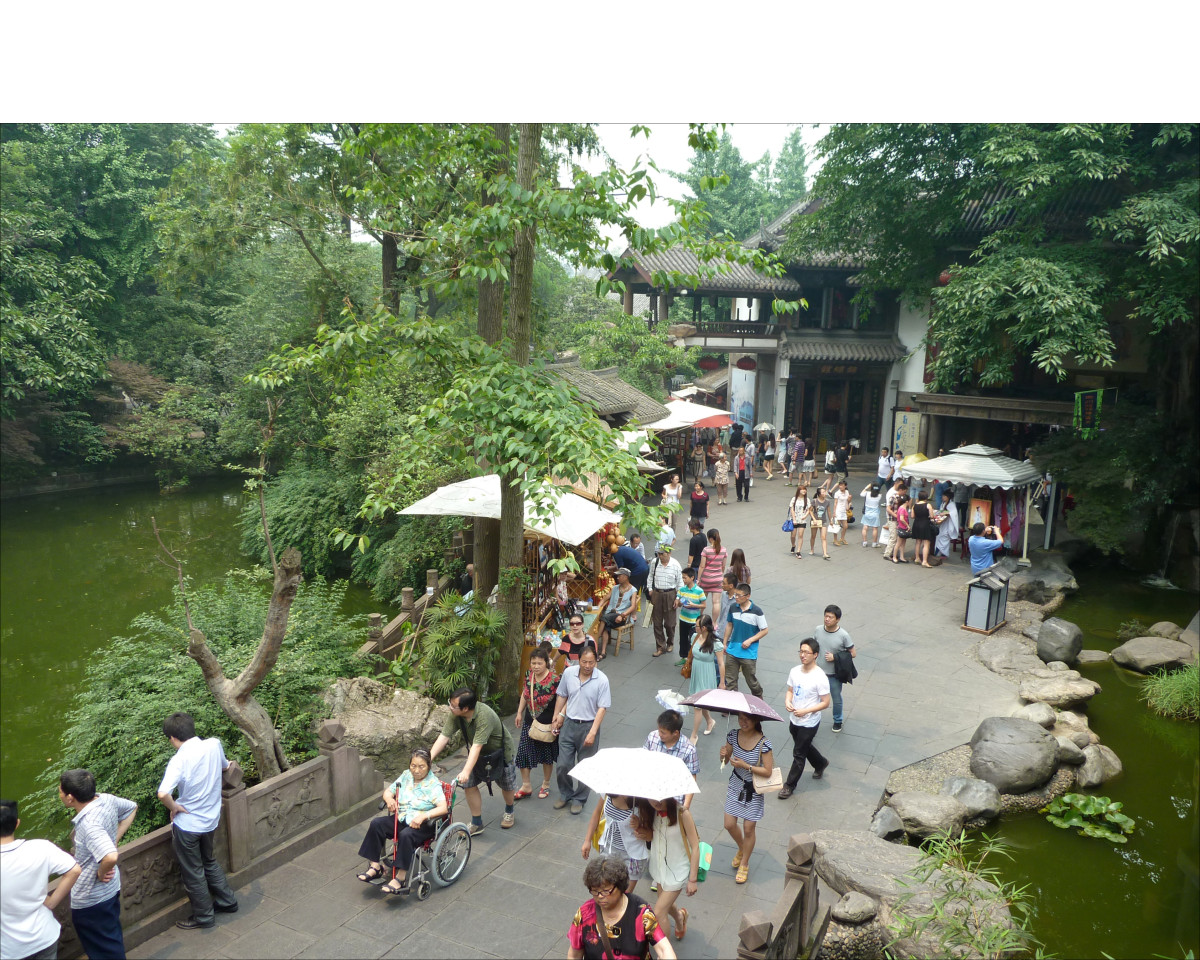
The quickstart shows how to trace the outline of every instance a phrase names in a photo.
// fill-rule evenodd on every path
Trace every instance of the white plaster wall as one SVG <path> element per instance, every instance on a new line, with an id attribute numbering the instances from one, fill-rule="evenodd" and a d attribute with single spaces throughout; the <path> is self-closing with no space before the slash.
<path id="1" fill-rule="evenodd" d="M 919 311 L 914 311 L 902 304 L 899 316 L 898 331 L 898 338 L 907 351 L 913 355 L 907 360 L 893 365 L 891 379 L 899 379 L 902 399 L 912 393 L 920 393 L 924 391 L 923 377 L 925 358 L 925 349 L 920 344 L 926 333 L 928 324 L 928 310 L 923 306 Z"/>
<path id="2" fill-rule="evenodd" d="M 759 316 L 759 299 L 735 298 L 731 303 L 730 321 L 757 321 Z"/>

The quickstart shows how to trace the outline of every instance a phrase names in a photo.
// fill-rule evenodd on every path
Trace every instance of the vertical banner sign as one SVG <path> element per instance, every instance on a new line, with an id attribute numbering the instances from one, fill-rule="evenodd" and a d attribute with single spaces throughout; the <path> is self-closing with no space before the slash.
<path id="1" fill-rule="evenodd" d="M 755 421 L 755 406 L 756 370 L 743 370 L 731 365 L 729 371 L 729 391 L 730 413 L 733 420 L 741 423 L 747 432 L 751 432 Z"/>
<path id="2" fill-rule="evenodd" d="M 900 450 L 906 455 L 918 452 L 920 417 L 921 413 L 910 411 L 896 411 L 892 441 L 892 450 Z"/>
<path id="3" fill-rule="evenodd" d="M 1084 439 L 1090 439 L 1097 433 L 1102 399 L 1102 390 L 1075 392 L 1074 427 Z"/>

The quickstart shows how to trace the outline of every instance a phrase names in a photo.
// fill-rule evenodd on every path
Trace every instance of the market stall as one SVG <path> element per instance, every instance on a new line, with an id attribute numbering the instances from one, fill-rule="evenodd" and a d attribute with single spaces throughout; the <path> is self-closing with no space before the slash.
<path id="1" fill-rule="evenodd" d="M 604 488 L 597 478 L 593 497 L 559 489 L 551 517 L 537 516 L 530 501 L 525 503 L 524 565 L 528 584 L 522 603 L 522 623 L 528 651 L 546 630 L 559 630 L 559 615 L 563 612 L 562 600 L 573 601 L 582 607 L 593 608 L 606 597 L 613 581 L 610 537 L 615 541 L 621 516 L 592 499 L 602 497 Z M 500 519 L 500 479 L 493 474 L 446 485 L 401 511 L 402 515 L 439 515 Z M 573 556 L 579 571 L 571 578 L 560 577 L 555 562 L 569 556 Z"/>
<path id="2" fill-rule="evenodd" d="M 963 531 L 963 538 L 976 520 L 997 525 L 1009 549 L 1014 549 L 1017 542 L 1021 543 L 1021 564 L 1028 565 L 1028 532 L 1032 489 L 1041 482 L 1041 474 L 1033 465 L 1004 456 L 999 449 L 982 445 L 970 445 L 955 449 L 946 455 L 916 463 L 909 463 L 907 458 L 898 471 L 900 477 L 915 477 L 932 481 L 947 481 L 974 486 Z"/>
<path id="3" fill-rule="evenodd" d="M 670 415 L 662 420 L 646 425 L 645 429 L 655 434 L 659 442 L 658 451 L 661 459 L 682 477 L 686 476 L 685 467 L 695 429 L 701 428 L 720 428 L 730 426 L 732 422 L 730 415 L 722 410 L 674 397 L 665 403 Z"/>

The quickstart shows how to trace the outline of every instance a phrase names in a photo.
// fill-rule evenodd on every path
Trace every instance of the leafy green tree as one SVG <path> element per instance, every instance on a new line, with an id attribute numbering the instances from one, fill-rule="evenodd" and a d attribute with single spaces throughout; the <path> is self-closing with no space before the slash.
<path id="1" fill-rule="evenodd" d="M 1164 445 L 1139 446 L 1126 474 L 1115 480 L 1107 443 L 1077 444 L 1070 465 L 1057 455 L 1066 439 L 1047 446 L 1036 460 L 1077 469 L 1080 509 L 1072 518 L 1072 528 L 1111 550 L 1117 544 L 1099 523 L 1109 513 L 1097 503 L 1112 493 L 1113 481 L 1160 492 L 1141 518 L 1154 541 L 1165 511 L 1174 503 L 1196 503 L 1196 359 L 1200 305 L 1195 282 L 1200 262 L 1200 127 L 1194 124 L 863 124 L 834 126 L 819 147 L 825 160 L 812 189 L 825 203 L 813 214 L 796 220 L 781 256 L 797 260 L 817 250 L 838 250 L 861 262 L 862 299 L 882 290 L 900 290 L 916 303 L 933 298 L 927 340 L 938 348 L 931 364 L 935 391 L 985 391 L 1010 384 L 1061 383 L 1068 365 L 1083 361 L 1109 366 L 1115 358 L 1112 322 L 1127 319 L 1150 344 L 1150 366 L 1155 371 L 1154 428 L 1172 439 Z M 1177 477 L 1179 482 L 1164 491 L 1157 477 Z M 944 270 L 949 283 L 935 285 Z"/>
<path id="2" fill-rule="evenodd" d="M 703 199 L 709 219 L 706 230 L 710 237 L 727 232 L 737 239 L 749 238 L 759 228 L 761 220 L 771 219 L 773 209 L 766 181 L 770 173 L 770 154 L 753 163 L 743 159 L 729 132 L 725 131 L 719 137 L 714 150 L 708 143 L 696 145 L 686 171 L 678 172 L 672 171 L 672 175 L 688 186 L 695 198 Z"/>
<path id="3" fill-rule="evenodd" d="M 664 326 L 660 325 L 648 331 L 644 319 L 626 315 L 616 304 L 605 312 L 604 318 L 590 321 L 579 328 L 580 338 L 577 346 L 584 366 L 591 369 L 601 369 L 612 366 L 619 368 L 621 378 L 650 396 L 663 401 L 667 396 L 667 380 L 674 375 L 693 377 L 698 374 L 699 349 L 693 348 L 682 349 L 674 346 Z"/>
<path id="4" fill-rule="evenodd" d="M 127 636 L 116 637 L 87 660 L 83 695 L 66 711 L 62 758 L 41 776 L 38 790 L 22 802 L 37 810 L 42 822 L 58 824 L 64 837 L 70 826 L 55 789 L 63 768 L 89 767 L 106 789 L 137 801 L 141 810 L 132 830 L 135 837 L 168 823 L 167 811 L 155 800 L 156 788 L 172 752 L 161 732 L 162 719 L 176 710 L 191 713 L 203 735 L 220 737 L 230 759 L 238 761 L 253 781 L 264 776 L 247 741 L 205 688 L 199 667 L 187 654 L 188 624 L 181 595 L 169 607 L 134 618 Z M 325 715 L 322 693 L 334 678 L 364 675 L 372 665 L 355 655 L 362 638 L 362 627 L 339 613 L 346 587 L 317 580 L 306 581 L 294 600 L 288 639 L 273 670 L 265 678 L 258 691 L 287 752 L 297 763 L 317 756 L 310 726 Z M 252 571 L 231 571 L 221 583 L 190 588 L 188 597 L 196 626 L 210 638 L 213 649 L 232 669 L 251 663 L 265 627 L 271 572 L 260 568 Z"/>
<path id="5" fill-rule="evenodd" d="M 807 149 L 803 140 L 803 131 L 798 128 L 790 132 L 785 139 L 778 156 L 771 167 L 771 175 L 769 187 L 770 213 L 767 219 L 772 219 L 809 194 L 807 187 L 808 177 Z"/>

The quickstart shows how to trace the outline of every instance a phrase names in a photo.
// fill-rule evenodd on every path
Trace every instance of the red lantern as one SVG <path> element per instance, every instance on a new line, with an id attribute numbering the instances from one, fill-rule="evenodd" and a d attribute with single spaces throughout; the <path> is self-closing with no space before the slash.
<path id="1" fill-rule="evenodd" d="M 756 362 L 754 358 L 746 356 L 739 359 L 736 363 L 737 368 L 742 370 L 751 371 L 756 369 Z"/>
<path id="2" fill-rule="evenodd" d="M 698 361 L 698 367 L 702 370 L 709 371 L 713 371 L 719 368 L 721 364 L 717 357 L 709 356 L 703 356 Z"/>
<path id="3" fill-rule="evenodd" d="M 949 270 L 943 270 L 938 277 L 938 284 L 941 286 L 946 286 L 950 282 L 951 276 Z"/>

